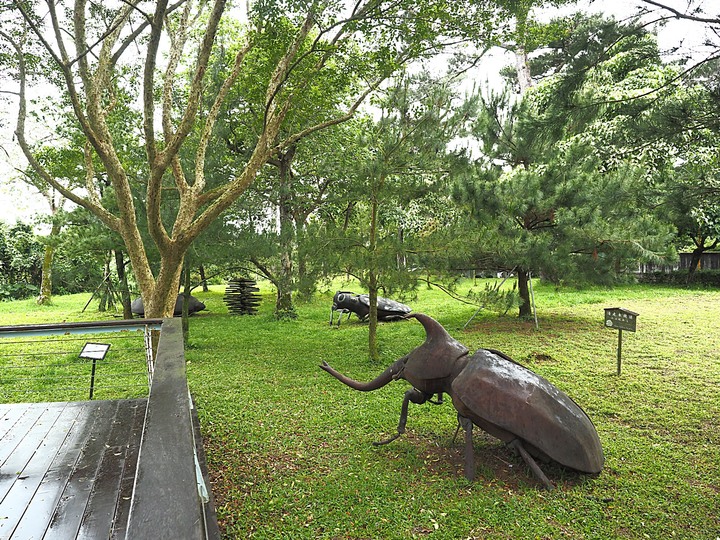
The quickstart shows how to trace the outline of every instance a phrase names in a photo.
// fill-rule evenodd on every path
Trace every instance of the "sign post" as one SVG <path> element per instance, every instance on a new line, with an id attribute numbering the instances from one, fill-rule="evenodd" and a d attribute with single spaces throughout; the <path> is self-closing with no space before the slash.
<path id="1" fill-rule="evenodd" d="M 636 321 L 639 314 L 623 308 L 616 307 L 614 308 L 605 308 L 605 326 L 612 329 L 614 328 L 618 330 L 617 365 L 617 375 L 621 375 L 622 341 L 622 334 L 623 330 L 634 332 L 636 331 Z"/>
<path id="2" fill-rule="evenodd" d="M 94 343 L 88 342 L 83 347 L 79 355 L 79 358 L 92 359 L 92 365 L 89 395 L 89 400 L 93 400 L 96 369 L 97 360 L 103 360 L 105 357 L 111 345 L 109 344 Z"/>

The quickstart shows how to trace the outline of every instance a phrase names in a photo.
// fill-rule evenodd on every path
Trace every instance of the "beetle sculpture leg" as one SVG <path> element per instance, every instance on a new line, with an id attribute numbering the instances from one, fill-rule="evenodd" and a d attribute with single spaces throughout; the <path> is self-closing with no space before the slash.
<path id="1" fill-rule="evenodd" d="M 462 427 L 464 431 L 465 447 L 465 477 L 470 481 L 474 480 L 476 472 L 474 460 L 474 450 L 472 438 L 473 423 L 470 419 L 458 414 L 459 427 Z"/>
<path id="2" fill-rule="evenodd" d="M 339 314 L 337 322 L 337 327 L 339 327 L 341 322 L 342 317 L 346 312 L 348 316 L 347 319 L 348 321 L 353 313 L 349 310 L 343 309 L 331 309 L 330 324 L 331 327 L 333 324 L 334 316 L 334 312 L 339 310 Z"/>
<path id="3" fill-rule="evenodd" d="M 401 413 L 397 430 L 397 433 L 388 439 L 372 443 L 377 446 L 388 444 L 396 439 L 405 432 L 407 420 L 409 403 L 412 402 L 416 404 L 423 404 L 428 400 L 429 396 L 414 388 L 410 388 L 405 393 L 401 409 Z"/>
<path id="4" fill-rule="evenodd" d="M 535 475 L 544 485 L 548 490 L 552 490 L 554 486 L 541 469 L 535 460 L 527 451 L 524 447 L 521 440 L 516 438 L 508 444 L 518 451 L 520 455 Z"/>

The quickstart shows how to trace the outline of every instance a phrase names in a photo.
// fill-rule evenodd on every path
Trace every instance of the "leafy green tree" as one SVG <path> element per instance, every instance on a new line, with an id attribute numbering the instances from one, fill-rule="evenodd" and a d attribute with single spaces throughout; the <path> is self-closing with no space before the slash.
<path id="1" fill-rule="evenodd" d="M 654 160 L 657 168 L 665 172 L 647 187 L 658 203 L 658 209 L 678 230 L 677 249 L 692 249 L 692 258 L 688 278 L 692 280 L 703 253 L 717 248 L 720 235 L 720 160 L 716 150 L 720 142 L 720 82 L 717 78 L 718 61 L 714 60 L 675 80 L 669 88 L 661 88 L 662 97 L 644 114 L 635 116 L 628 131 L 633 135 L 627 146 L 635 149 L 635 154 L 641 154 L 649 147 L 659 148 Z"/>
<path id="2" fill-rule="evenodd" d="M 655 39 L 640 28 L 613 26 L 611 21 L 601 21 L 596 33 L 618 36 L 613 47 L 608 48 L 608 53 L 617 56 L 617 60 L 597 60 L 586 66 L 596 71 L 594 89 L 585 84 L 585 100 L 589 105 L 588 110 L 601 110 L 608 119 L 602 126 L 596 123 L 583 135 L 589 140 L 596 139 L 595 150 L 608 165 L 628 160 L 646 167 L 646 183 L 644 196 L 648 207 L 653 207 L 661 218 L 670 221 L 678 230 L 677 249 L 692 249 L 693 259 L 688 272 L 691 280 L 703 252 L 716 247 L 720 168 L 716 150 L 720 135 L 720 86 L 717 76 L 718 59 L 709 56 L 689 66 L 682 61 L 663 65 Z M 704 14 L 699 5 L 699 9 L 685 15 L 698 23 L 698 31 L 704 26 L 717 29 L 720 21 Z M 577 33 L 580 37 L 569 50 L 586 49 L 586 40 L 596 34 L 587 31 Z M 720 45 L 709 40 L 706 45 L 717 52 Z M 572 54 L 566 54 L 567 62 L 571 62 Z"/>
<path id="3" fill-rule="evenodd" d="M 355 177 L 350 187 L 353 191 L 343 219 L 328 223 L 327 236 L 337 238 L 334 242 L 339 267 L 358 278 L 368 291 L 370 307 L 369 347 L 371 358 L 378 357 L 376 337 L 377 321 L 377 298 L 380 290 L 411 289 L 418 279 L 410 270 L 418 259 L 415 255 L 428 246 L 427 226 L 433 217 L 420 224 L 415 213 L 422 210 L 427 201 L 432 200 L 440 183 L 447 180 L 451 168 L 450 145 L 452 140 L 463 135 L 463 130 L 472 110 L 473 102 L 459 103 L 452 79 L 432 79 L 425 72 L 415 76 L 406 75 L 389 88 L 382 97 L 372 102 L 378 110 L 378 120 L 367 119 L 357 144 L 363 151 L 354 167 Z"/>
<path id="4" fill-rule="evenodd" d="M 553 76 L 525 92 L 520 100 L 512 101 L 508 93 L 492 95 L 484 100 L 475 134 L 484 155 L 476 175 L 457 184 L 456 199 L 466 204 L 488 235 L 487 244 L 497 246 L 496 265 L 516 271 L 521 301 L 519 316 L 530 316 L 531 310 L 528 283 L 530 272 L 557 280 L 613 281 L 639 261 L 667 256 L 672 230 L 653 216 L 645 195 L 647 164 L 661 153 L 657 147 L 649 148 L 633 162 L 621 157 L 628 154 L 628 116 L 647 107 L 642 99 L 626 100 L 643 94 L 647 79 L 660 75 L 670 79 L 671 71 L 660 67 L 656 45 L 649 34 L 592 19 L 581 19 L 576 27 L 586 35 L 595 31 L 596 40 L 573 38 L 572 43 L 584 42 L 591 46 L 563 59 L 545 60 L 542 64 L 561 66 Z"/>
<path id="5" fill-rule="evenodd" d="M 325 216 L 332 212 L 329 207 L 346 205 L 350 195 L 348 191 L 350 164 L 358 153 L 355 136 L 359 128 L 357 122 L 352 120 L 299 140 L 294 151 L 279 158 L 273 157 L 253 186 L 247 190 L 225 217 L 228 226 L 235 230 L 234 254 L 241 261 L 247 261 L 277 288 L 276 317 L 292 316 L 294 312 L 292 297 L 295 293 L 310 294 L 323 271 L 322 262 L 316 259 L 317 244 L 326 241 L 313 233 L 318 216 Z"/>
<path id="6" fill-rule="evenodd" d="M 720 243 L 720 177 L 715 147 L 697 144 L 683 156 L 681 164 L 672 167 L 664 183 L 656 187 L 662 193 L 657 197 L 665 203 L 661 207 L 677 229 L 677 249 L 690 249 L 692 254 L 688 270 L 688 280 L 693 281 L 695 272 L 699 269 L 703 253 L 717 249 Z M 717 139 L 711 136 L 710 140 Z"/>
<path id="7" fill-rule="evenodd" d="M 10 226 L 0 223 L 0 299 L 21 299 L 37 294 L 40 285 L 42 273 L 43 245 L 34 234 L 30 225 L 18 221 L 15 225 Z"/>
<path id="8" fill-rule="evenodd" d="M 254 2 L 247 31 L 233 54 L 221 86 L 210 84 L 210 59 L 223 45 L 218 39 L 219 29 L 233 17 L 224 0 L 209 2 L 181 1 L 172 5 L 165 0 L 141 6 L 135 2 L 109 6 L 82 0 L 71 4 L 11 2 L 3 28 L 13 26 L 1 36 L 11 48 L 11 61 L 1 64 L 18 82 L 19 110 L 16 135 L 24 154 L 39 176 L 64 196 L 96 215 L 102 223 L 122 237 L 149 316 L 165 316 L 171 314 L 184 256 L 192 242 L 246 190 L 270 158 L 279 151 L 287 151 L 299 138 L 351 117 L 361 102 L 404 62 L 427 55 L 438 46 L 438 35 L 460 40 L 469 20 L 485 23 L 494 16 L 491 2 L 462 3 L 449 10 L 445 2 L 430 0 L 419 2 L 362 0 L 347 10 L 344 2 Z M 92 154 L 100 163 L 113 191 L 116 208 L 105 207 L 94 179 L 80 189 L 60 183 L 38 161 L 26 127 L 29 102 L 26 93 L 34 67 L 28 60 L 27 50 L 41 50 L 53 70 L 48 77 L 59 84 Z M 257 116 L 260 128 L 248 142 L 246 159 L 234 167 L 223 183 L 211 187 L 205 173 L 217 122 L 229 94 L 247 68 L 246 59 L 264 37 L 274 32 L 291 35 L 276 59 L 268 59 L 270 75 L 262 92 L 262 106 L 257 110 L 239 110 L 237 114 Z M 279 140 L 283 126 L 310 86 L 329 74 L 351 70 L 364 58 L 364 83 L 341 116 L 318 123 L 304 123 Z M 141 201 L 134 197 L 133 175 L 128 170 L 127 149 L 112 138 L 110 116 L 125 107 L 133 109 L 139 102 L 142 119 L 138 132 L 144 152 Z M 169 192 L 178 199 L 177 212 L 164 213 L 164 201 Z M 191 164 L 182 161 L 181 148 L 195 156 Z M 149 251 L 159 252 L 159 267 L 153 268 Z M 146 220 L 150 243 L 143 238 L 141 220 Z M 481 33 L 490 24 L 481 24 Z"/>
<path id="9" fill-rule="evenodd" d="M 323 79 L 307 85 L 296 107 L 289 112 L 277 136 L 277 143 L 301 129 L 303 125 L 326 123 L 335 124 L 322 131 L 302 134 L 285 148 L 276 147 L 255 182 L 238 202 L 232 214 L 246 224 L 258 219 L 250 219 L 250 215 L 266 216 L 260 231 L 251 226 L 242 227 L 246 235 L 263 235 L 264 247 L 258 251 L 256 243 L 252 242 L 253 253 L 245 255 L 275 286 L 277 291 L 275 314 L 277 318 L 294 317 L 293 294 L 303 282 L 310 285 L 313 280 L 308 274 L 308 260 L 302 257 L 302 240 L 308 217 L 317 209 L 334 183 L 336 175 L 332 170 L 323 167 L 328 152 L 338 154 L 333 147 L 341 143 L 344 126 L 350 119 L 342 110 L 353 106 L 353 97 L 361 86 L 361 77 L 372 70 L 372 61 L 358 56 L 352 73 L 340 66 L 329 67 Z M 242 162 L 257 132 L 262 128 L 262 117 L 236 114 L 237 110 L 258 110 L 263 108 L 264 90 L 272 68 L 291 37 L 289 21 L 285 20 L 285 31 L 277 30 L 264 34 L 246 60 L 248 67 L 227 99 L 227 110 L 219 119 L 218 130 L 228 152 L 223 160 L 231 166 Z M 309 53 L 307 43 L 301 54 Z M 343 119 L 342 124 L 333 119 Z"/>
<path id="10" fill-rule="evenodd" d="M 64 208 L 66 200 L 50 185 L 46 183 L 35 174 L 33 170 L 29 169 L 20 176 L 20 180 L 35 189 L 47 203 L 49 212 L 45 221 L 50 225 L 50 231 L 44 239 L 44 252 L 41 283 L 37 303 L 42 305 L 52 303 L 53 285 L 52 273 L 58 238 L 64 225 L 65 215 Z M 82 153 L 69 148 L 58 148 L 51 144 L 46 144 L 43 148 L 38 150 L 37 157 L 58 180 L 67 183 L 73 182 L 78 183 L 77 175 L 82 176 Z"/>

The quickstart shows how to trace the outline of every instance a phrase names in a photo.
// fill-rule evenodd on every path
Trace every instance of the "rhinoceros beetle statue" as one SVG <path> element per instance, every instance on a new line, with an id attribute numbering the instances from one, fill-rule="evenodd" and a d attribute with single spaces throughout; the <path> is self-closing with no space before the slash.
<path id="1" fill-rule="evenodd" d="M 193 314 L 206 309 L 205 303 L 190 295 L 188 307 L 189 316 Z M 144 316 L 144 306 L 141 296 L 131 302 L 131 312 L 136 315 Z M 183 294 L 179 294 L 177 297 L 173 313 L 174 318 L 182 315 Z"/>
<path id="2" fill-rule="evenodd" d="M 404 394 L 397 434 L 374 445 L 382 445 L 391 442 L 405 432 L 409 403 L 421 404 L 428 402 L 440 405 L 443 401 L 443 394 L 449 395 L 457 412 L 459 426 L 464 430 L 465 475 L 468 480 L 474 480 L 475 470 L 472 436 L 473 426 L 477 426 L 515 449 L 541 482 L 550 490 L 554 487 L 535 460 L 554 461 L 562 466 L 585 473 L 596 474 L 602 470 L 604 462 L 603 451 L 596 429 L 586 413 L 567 395 L 545 379 L 495 349 L 481 349 L 471 356 L 466 347 L 450 336 L 438 322 L 425 314 L 415 313 L 406 316 L 419 320 L 427 333 L 423 344 L 396 361 L 374 380 L 366 383 L 358 382 L 342 375 L 324 361 L 320 367 L 351 388 L 362 391 L 373 391 L 396 379 L 404 379 L 413 386 Z"/>
<path id="3" fill-rule="evenodd" d="M 353 312 L 355 313 L 361 321 L 365 321 L 369 315 L 369 309 L 370 303 L 368 294 L 363 294 L 359 295 L 349 291 L 339 291 L 334 295 L 330 318 L 330 324 L 332 327 L 335 310 L 340 312 L 337 322 L 337 326 L 339 326 L 343 314 L 348 313 L 348 320 Z M 377 297 L 378 321 L 389 321 L 402 319 L 412 311 L 410 307 L 397 301 L 381 297 Z"/>

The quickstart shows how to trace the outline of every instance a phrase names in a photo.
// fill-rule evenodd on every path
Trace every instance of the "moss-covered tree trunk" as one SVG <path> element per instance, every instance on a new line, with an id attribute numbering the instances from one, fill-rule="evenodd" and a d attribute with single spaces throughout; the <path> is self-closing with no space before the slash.
<path id="1" fill-rule="evenodd" d="M 371 209 L 369 239 L 370 263 L 368 271 L 369 316 L 369 325 L 368 342 L 370 359 L 374 361 L 379 359 L 379 353 L 377 343 L 377 337 L 378 315 L 377 309 L 378 287 L 377 249 L 378 205 L 377 197 L 373 195 L 371 202 Z"/>
<path id="2" fill-rule="evenodd" d="M 55 249 L 53 242 L 54 238 L 60 233 L 61 227 L 57 220 L 53 219 L 51 231 L 45 246 L 42 268 L 40 294 L 37 299 L 37 305 L 48 305 L 52 303 L 52 271 Z"/>
<path id="3" fill-rule="evenodd" d="M 294 308 L 292 296 L 294 277 L 294 271 L 293 262 L 296 240 L 292 203 L 292 176 L 291 165 L 295 152 L 295 147 L 291 147 L 288 151 L 281 155 L 278 160 L 280 185 L 279 202 L 280 242 L 280 270 L 277 280 L 277 295 L 275 315 L 278 319 L 287 318 L 293 318 L 297 316 Z"/>
<path id="4" fill-rule="evenodd" d="M 131 299 L 126 271 L 125 270 L 125 262 L 122 250 L 116 248 L 115 253 L 115 258 L 116 270 L 120 287 L 120 293 L 124 319 L 132 319 L 133 315 L 131 309 Z"/>
<path id="5" fill-rule="evenodd" d="M 529 283 L 529 272 L 523 268 L 519 267 L 518 266 L 517 271 L 518 293 L 520 298 L 519 315 L 520 318 L 528 318 L 532 317 L 532 304 L 530 296 Z"/>

